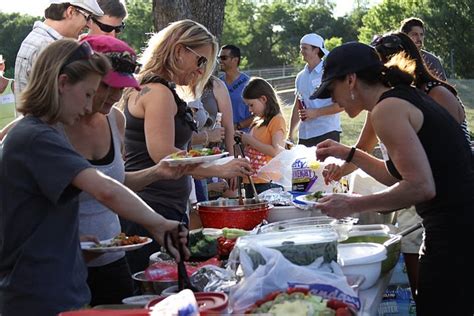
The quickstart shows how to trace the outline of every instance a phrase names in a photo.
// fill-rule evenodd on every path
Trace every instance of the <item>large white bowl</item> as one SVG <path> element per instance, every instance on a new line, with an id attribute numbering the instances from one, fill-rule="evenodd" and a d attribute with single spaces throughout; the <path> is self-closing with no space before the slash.
<path id="1" fill-rule="evenodd" d="M 298 208 L 294 206 L 274 206 L 273 208 L 269 210 L 267 221 L 270 223 L 286 220 L 290 219 L 305 218 L 311 216 L 312 212 L 311 210 L 306 210 Z"/>
<path id="2" fill-rule="evenodd" d="M 370 288 L 375 284 L 380 276 L 381 272 L 382 261 L 387 258 L 387 250 L 383 245 L 374 243 L 359 242 L 359 243 L 338 244 L 338 260 L 342 268 L 344 275 L 361 275 L 365 278 L 359 288 L 363 290 Z"/>

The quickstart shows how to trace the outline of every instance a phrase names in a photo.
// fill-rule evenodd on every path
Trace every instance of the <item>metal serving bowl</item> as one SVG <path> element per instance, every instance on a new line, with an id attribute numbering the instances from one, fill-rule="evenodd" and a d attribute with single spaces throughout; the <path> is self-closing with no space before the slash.
<path id="1" fill-rule="evenodd" d="M 141 291 L 144 294 L 161 294 L 161 292 L 165 289 L 178 284 L 178 282 L 176 281 L 150 281 L 146 279 L 144 270 L 136 273 L 135 272 L 132 276 L 133 279 L 137 281 L 140 285 Z"/>

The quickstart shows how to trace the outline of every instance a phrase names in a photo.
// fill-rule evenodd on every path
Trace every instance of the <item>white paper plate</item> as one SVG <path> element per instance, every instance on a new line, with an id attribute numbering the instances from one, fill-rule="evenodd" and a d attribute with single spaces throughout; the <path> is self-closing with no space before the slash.
<path id="1" fill-rule="evenodd" d="M 310 194 L 297 196 L 295 199 L 296 200 L 300 202 L 302 202 L 311 205 L 318 205 L 318 204 L 317 200 L 313 199 L 308 199 L 307 197 L 311 195 L 312 195 L 312 193 Z"/>
<path id="2" fill-rule="evenodd" d="M 212 155 L 194 157 L 176 158 L 166 158 L 162 160 L 167 162 L 172 166 L 184 165 L 201 163 L 210 162 L 218 159 L 227 155 L 228 155 L 228 152 L 223 152 L 223 153 Z"/>
<path id="3" fill-rule="evenodd" d="M 121 246 L 108 246 L 106 245 L 110 244 L 113 239 L 109 239 L 100 241 L 101 246 L 97 246 L 94 242 L 81 242 L 81 249 L 93 252 L 104 253 L 109 252 L 130 251 L 138 249 L 142 247 L 147 244 L 151 243 L 153 241 L 151 238 L 145 237 L 140 237 L 147 239 L 143 242 L 144 243 Z"/>

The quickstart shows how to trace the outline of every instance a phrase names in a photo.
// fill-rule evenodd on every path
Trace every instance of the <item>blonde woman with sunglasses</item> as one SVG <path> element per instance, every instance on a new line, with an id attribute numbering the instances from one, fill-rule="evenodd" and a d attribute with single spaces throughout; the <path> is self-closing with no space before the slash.
<path id="1" fill-rule="evenodd" d="M 201 24 L 190 20 L 182 20 L 173 23 L 151 37 L 140 61 L 142 66 L 138 75 L 141 91 L 130 90 L 124 95 L 123 104 L 126 121 L 125 141 L 126 153 L 126 171 L 141 170 L 157 163 L 169 154 L 182 150 L 187 150 L 192 136 L 196 129 L 191 110 L 185 102 L 200 97 L 203 89 L 213 70 L 218 47 L 215 37 Z M 137 193 L 155 210 L 166 218 L 188 222 L 187 205 L 191 189 L 191 176 L 185 176 L 175 180 L 162 180 L 153 182 Z M 235 159 L 223 165 L 206 168 L 199 166 L 190 173 L 194 178 L 203 178 L 215 176 L 230 178 L 249 174 L 251 167 L 246 159 Z M 127 256 L 133 273 L 145 269 L 148 264 L 149 256 L 160 249 L 149 247 Z M 124 221 L 121 225 L 128 234 L 146 233 L 135 224 Z"/>

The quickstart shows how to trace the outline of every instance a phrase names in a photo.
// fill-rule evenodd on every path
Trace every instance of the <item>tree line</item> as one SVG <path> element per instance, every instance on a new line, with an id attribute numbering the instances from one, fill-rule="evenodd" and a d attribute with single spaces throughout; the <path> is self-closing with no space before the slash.
<path id="1" fill-rule="evenodd" d="M 288 1 L 277 0 L 268 4 L 258 5 L 248 0 L 125 0 L 129 14 L 126 23 L 126 27 L 120 38 L 131 44 L 139 52 L 146 44 L 149 34 L 160 29 L 171 21 L 184 18 L 190 18 L 204 24 L 218 37 L 221 44 L 235 44 L 241 48 L 244 56 L 241 68 L 262 68 L 282 65 L 301 66 L 303 62 L 299 54 L 299 40 L 306 33 L 315 32 L 326 38 L 326 47 L 330 49 L 344 42 L 358 40 L 368 44 L 374 35 L 398 30 L 401 20 L 412 15 L 424 19 L 426 26 L 425 48 L 442 58 L 444 66 L 452 78 L 474 78 L 474 52 L 472 48 L 474 41 L 474 16 L 472 0 L 384 0 L 377 5 L 369 8 L 367 0 L 354 1 L 357 5 L 350 13 L 341 17 L 333 17 L 335 0 L 320 0 L 312 5 L 305 5 L 303 1 Z M 34 21 L 41 18 L 18 14 L 0 13 L 0 50 L 7 62 L 7 70 L 6 75 L 12 77 L 15 57 L 21 42 L 31 29 Z"/>

